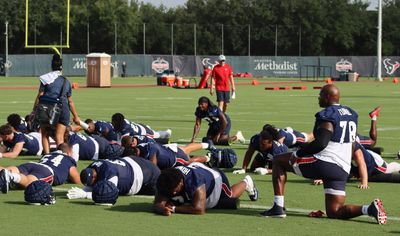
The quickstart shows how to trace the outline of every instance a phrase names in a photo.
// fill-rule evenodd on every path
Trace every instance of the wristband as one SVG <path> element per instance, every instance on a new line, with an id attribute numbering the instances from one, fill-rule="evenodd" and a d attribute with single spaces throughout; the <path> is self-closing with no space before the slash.
<path id="1" fill-rule="evenodd" d="M 172 206 L 172 213 L 175 213 L 176 207 L 177 206 Z"/>

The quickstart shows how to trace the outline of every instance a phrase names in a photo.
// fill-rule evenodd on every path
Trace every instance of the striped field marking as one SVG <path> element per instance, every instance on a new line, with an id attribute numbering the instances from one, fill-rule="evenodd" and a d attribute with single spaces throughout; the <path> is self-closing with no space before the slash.
<path id="1" fill-rule="evenodd" d="M 273 206 L 250 205 L 252 204 L 240 204 L 240 207 L 243 208 L 251 209 L 264 210 L 269 209 Z M 287 208 L 286 210 L 290 212 L 305 213 L 307 214 L 314 210 L 307 209 L 295 208 Z M 138 198 L 149 199 L 154 199 L 154 196 L 138 195 L 135 195 L 130 197 Z M 52 189 L 59 191 L 64 191 L 66 192 L 70 189 L 56 187 Z M 394 217 L 388 216 L 388 220 L 399 221 L 400 221 L 400 217 Z M 370 218 L 370 216 L 363 215 L 359 217 Z"/>

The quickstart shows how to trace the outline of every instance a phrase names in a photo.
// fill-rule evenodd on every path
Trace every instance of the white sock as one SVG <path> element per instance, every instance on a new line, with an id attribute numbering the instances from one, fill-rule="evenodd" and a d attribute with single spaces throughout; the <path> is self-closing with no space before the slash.
<path id="1" fill-rule="evenodd" d="M 279 206 L 282 207 L 284 207 L 284 196 L 275 195 L 274 198 L 274 203 Z"/>
<path id="2" fill-rule="evenodd" d="M 369 205 L 363 205 L 362 208 L 362 214 L 364 215 L 368 215 L 368 209 Z"/>
<path id="3" fill-rule="evenodd" d="M 11 177 L 10 179 L 15 183 L 20 183 L 21 179 L 21 178 L 20 174 L 14 173 L 10 173 L 10 177 Z"/>
<path id="4" fill-rule="evenodd" d="M 373 116 L 371 119 L 372 121 L 376 121 L 377 120 L 377 116 Z"/>
<path id="5" fill-rule="evenodd" d="M 206 156 L 206 162 L 209 162 L 211 160 L 210 156 L 206 155 L 205 158 Z"/>
<path id="6" fill-rule="evenodd" d="M 206 149 L 209 148 L 209 144 L 207 143 L 201 143 L 202 147 L 202 149 Z"/>

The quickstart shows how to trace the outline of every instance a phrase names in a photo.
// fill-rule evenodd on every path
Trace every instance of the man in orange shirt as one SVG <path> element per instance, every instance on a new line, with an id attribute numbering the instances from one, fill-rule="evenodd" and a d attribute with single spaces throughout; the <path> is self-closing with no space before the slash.
<path id="1" fill-rule="evenodd" d="M 214 93 L 214 84 L 216 90 L 218 106 L 225 114 L 227 107 L 227 105 L 230 101 L 230 84 L 232 87 L 232 99 L 236 98 L 235 97 L 235 86 L 233 78 L 233 72 L 231 68 L 225 61 L 226 59 L 224 55 L 220 55 L 218 59 L 219 59 L 219 64 L 215 65 L 212 72 L 212 82 L 210 90 L 210 94 L 213 95 Z"/>

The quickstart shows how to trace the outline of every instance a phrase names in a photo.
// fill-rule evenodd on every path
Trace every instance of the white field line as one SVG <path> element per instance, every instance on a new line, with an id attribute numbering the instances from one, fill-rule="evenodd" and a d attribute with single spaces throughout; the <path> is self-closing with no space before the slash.
<path id="1" fill-rule="evenodd" d="M 255 209 L 264 210 L 269 209 L 273 206 L 250 205 L 252 204 L 240 204 L 240 207 L 243 208 L 251 209 Z M 309 213 L 314 210 L 307 209 L 295 208 L 287 208 L 286 210 L 290 212 L 307 213 Z M 135 195 L 131 197 L 137 198 L 150 199 L 154 199 L 154 196 L 139 195 Z M 52 189 L 59 191 L 64 191 L 66 192 L 70 189 L 56 187 Z M 394 217 L 388 216 L 388 220 L 399 221 L 400 221 L 400 217 Z M 371 218 L 368 216 L 362 216 L 360 217 Z"/>

